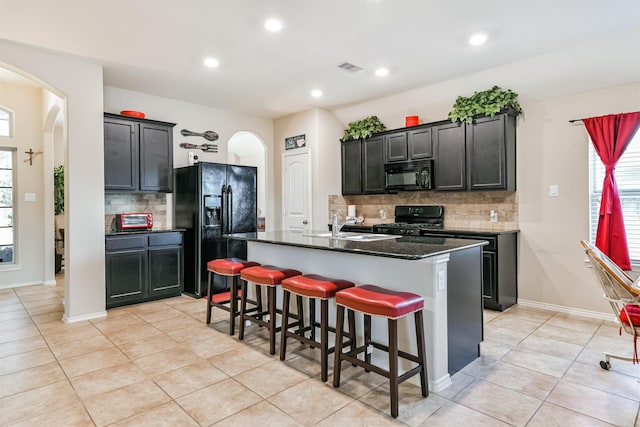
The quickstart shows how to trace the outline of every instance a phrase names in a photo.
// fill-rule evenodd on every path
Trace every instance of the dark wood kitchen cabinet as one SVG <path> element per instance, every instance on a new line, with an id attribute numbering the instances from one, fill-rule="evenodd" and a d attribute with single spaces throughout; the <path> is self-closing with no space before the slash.
<path id="1" fill-rule="evenodd" d="M 363 194 L 379 194 L 385 192 L 384 157 L 384 138 L 381 136 L 365 139 L 363 142 L 363 155 L 362 159 L 363 179 Z"/>
<path id="2" fill-rule="evenodd" d="M 432 128 L 433 136 L 435 157 L 434 174 L 434 190 L 460 191 L 466 189 L 466 144 L 465 140 L 466 134 L 466 129 L 465 125 L 457 123 L 446 123 Z"/>
<path id="3" fill-rule="evenodd" d="M 515 182 L 516 159 L 515 155 L 516 119 L 513 115 L 505 113 L 490 117 L 481 117 L 475 118 L 472 124 L 467 124 L 467 136 L 466 140 L 468 179 L 468 190 L 502 190 L 515 191 L 516 187 Z"/>
<path id="4" fill-rule="evenodd" d="M 360 140 L 352 140 L 341 143 L 341 156 L 342 192 L 343 195 L 357 195 L 362 194 L 362 144 Z"/>
<path id="5" fill-rule="evenodd" d="M 433 157 L 432 142 L 432 127 L 419 126 L 411 130 L 405 130 L 401 132 L 385 134 L 386 158 L 386 162 L 390 163 L 404 161 L 411 161 L 430 158 Z"/>
<path id="6" fill-rule="evenodd" d="M 515 146 L 516 134 L 516 119 L 512 110 L 492 117 L 481 116 L 474 119 L 472 124 L 446 123 L 434 127 L 433 132 L 435 167 L 435 189 L 443 191 L 461 191 L 468 190 L 473 191 L 496 190 L 516 191 L 516 150 Z"/>
<path id="7" fill-rule="evenodd" d="M 342 195 L 377 194 L 384 193 L 385 182 L 384 179 L 384 141 L 382 136 L 378 136 L 363 140 L 341 142 L 341 159 Z"/>
<path id="8" fill-rule="evenodd" d="M 176 124 L 143 119 L 136 119 L 115 114 L 104 113 L 104 155 L 105 191 L 112 192 L 171 192 L 173 183 L 173 128 Z"/>
<path id="9" fill-rule="evenodd" d="M 112 235 L 105 236 L 106 270 L 106 309 L 110 308 L 180 295 L 183 288 L 183 236 L 181 231 L 167 232 L 139 233 Z"/>

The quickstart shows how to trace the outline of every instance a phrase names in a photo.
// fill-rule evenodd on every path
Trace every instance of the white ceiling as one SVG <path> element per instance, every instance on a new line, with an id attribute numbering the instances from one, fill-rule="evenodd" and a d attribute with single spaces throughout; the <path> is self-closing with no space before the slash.
<path id="1" fill-rule="evenodd" d="M 0 38 L 87 58 L 103 65 L 105 85 L 146 93 L 263 117 L 274 118 L 315 107 L 335 109 L 535 57 L 555 57 L 549 54 L 584 46 L 615 35 L 618 42 L 610 48 L 628 52 L 629 58 L 624 64 L 612 64 L 607 83 L 640 77 L 640 0 L 338 0 L 127 0 L 0 0 Z M 477 31 L 488 32 L 490 40 L 480 48 L 469 47 L 467 37 Z M 264 31 L 263 22 L 270 17 L 282 19 L 284 29 L 276 34 Z M 540 78 L 540 85 L 550 80 L 544 66 L 527 77 L 529 88 Z M 598 53 L 590 57 L 580 56 L 580 67 L 587 69 L 598 62 Z M 362 71 L 350 73 L 337 68 L 344 61 L 363 67 Z M 201 63 L 209 55 L 221 61 L 219 68 L 207 69 Z M 372 71 L 380 66 L 388 67 L 391 73 L 385 78 L 376 77 Z M 309 92 L 315 88 L 323 89 L 324 97 L 313 99 Z M 548 64 L 549 75 L 554 64 Z"/>

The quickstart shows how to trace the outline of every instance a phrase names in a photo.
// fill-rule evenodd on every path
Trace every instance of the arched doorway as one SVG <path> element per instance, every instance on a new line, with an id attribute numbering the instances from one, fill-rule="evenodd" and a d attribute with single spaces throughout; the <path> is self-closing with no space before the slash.
<path id="1" fill-rule="evenodd" d="M 257 167 L 257 179 L 258 183 L 257 200 L 259 223 L 260 228 L 261 217 L 264 225 L 264 219 L 267 212 L 266 199 L 266 150 L 264 142 L 258 136 L 251 132 L 245 131 L 241 131 L 234 134 L 228 141 L 228 163 L 233 164 Z"/>
<path id="2" fill-rule="evenodd" d="M 14 223 L 17 242 L 17 264 L 4 270 L 1 282 L 11 287 L 41 284 L 52 285 L 64 285 L 55 281 L 55 231 L 53 195 L 53 169 L 55 164 L 63 164 L 65 158 L 66 136 L 64 113 L 65 108 L 64 100 L 40 81 L 15 69 L 0 66 L 0 84 L 4 86 L 3 101 L 16 105 L 20 122 L 15 124 L 15 135 L 9 140 L 4 141 L 4 145 L 16 148 L 17 156 L 15 178 L 17 184 L 29 189 L 30 198 L 16 196 L 15 205 L 17 214 Z M 23 158 L 28 149 L 34 153 L 30 161 L 26 162 Z"/>

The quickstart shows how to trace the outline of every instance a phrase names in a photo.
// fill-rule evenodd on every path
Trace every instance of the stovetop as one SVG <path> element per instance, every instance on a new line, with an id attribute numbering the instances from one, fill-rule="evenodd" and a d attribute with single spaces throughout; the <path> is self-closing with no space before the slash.
<path id="1" fill-rule="evenodd" d="M 426 205 L 395 206 L 395 213 L 396 223 L 391 223 L 374 225 L 373 230 L 375 233 L 418 236 L 422 230 L 442 229 L 444 222 L 444 207 L 440 205 L 434 205 L 430 206 Z"/>

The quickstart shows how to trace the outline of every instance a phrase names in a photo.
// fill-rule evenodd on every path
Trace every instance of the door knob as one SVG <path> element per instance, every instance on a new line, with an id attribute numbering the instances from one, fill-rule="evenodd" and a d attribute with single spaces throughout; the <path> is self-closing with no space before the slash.
<path id="1" fill-rule="evenodd" d="M 308 224 L 308 221 L 307 220 L 303 220 L 302 222 L 304 225 Z"/>

